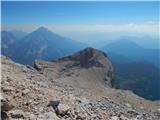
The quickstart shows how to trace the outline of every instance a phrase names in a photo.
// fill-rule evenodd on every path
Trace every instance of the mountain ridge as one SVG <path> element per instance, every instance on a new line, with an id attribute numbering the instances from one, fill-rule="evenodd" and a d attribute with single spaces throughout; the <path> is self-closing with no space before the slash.
<path id="1" fill-rule="evenodd" d="M 14 43 L 14 47 L 11 47 L 10 51 L 12 56 L 8 56 L 10 57 L 15 61 L 24 64 L 28 64 L 33 65 L 35 59 L 40 59 L 49 60 L 58 58 L 63 56 L 74 52 L 77 51 L 85 46 L 86 45 L 78 42 L 76 42 L 68 38 L 63 37 L 50 31 L 47 28 L 41 27 L 30 33 L 20 40 L 19 40 Z"/>
<path id="2" fill-rule="evenodd" d="M 131 60 L 131 62 L 140 61 L 148 61 L 159 67 L 160 65 L 159 61 L 160 59 L 160 53 L 159 49 L 146 49 L 141 47 L 137 44 L 131 41 L 127 40 L 118 40 L 120 41 L 116 41 L 109 44 L 102 48 L 100 49 L 106 52 L 113 53 L 124 56 L 125 57 Z M 112 56 L 112 55 L 113 54 L 109 55 Z"/>

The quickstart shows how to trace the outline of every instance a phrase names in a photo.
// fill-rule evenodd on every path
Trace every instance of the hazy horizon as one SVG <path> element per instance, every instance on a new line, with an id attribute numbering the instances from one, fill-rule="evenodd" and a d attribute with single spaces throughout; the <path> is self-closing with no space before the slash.
<path id="1" fill-rule="evenodd" d="M 125 36 L 129 36 L 140 37 L 148 36 L 154 38 L 159 38 L 159 19 L 158 8 L 159 2 L 100 2 L 69 2 L 58 2 L 54 1 L 46 2 L 29 2 L 31 1 L 23 2 L 6 2 L 2 1 L 2 30 L 21 30 L 27 32 L 31 32 L 41 26 L 47 27 L 49 29 L 54 32 L 64 36 L 69 37 L 75 40 L 85 42 L 89 41 L 91 39 L 96 40 L 100 39 L 103 41 L 104 39 L 109 40 L 116 39 Z"/>

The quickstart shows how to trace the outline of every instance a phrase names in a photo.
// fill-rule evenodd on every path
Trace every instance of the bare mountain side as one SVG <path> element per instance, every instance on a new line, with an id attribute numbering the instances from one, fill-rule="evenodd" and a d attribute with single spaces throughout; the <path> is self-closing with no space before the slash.
<path id="1" fill-rule="evenodd" d="M 37 61 L 35 62 L 36 69 L 29 66 L 18 64 L 7 58 L 3 56 L 1 57 L 2 69 L 2 79 L 1 83 L 2 93 L 1 101 L 5 104 L 1 104 L 1 108 L 2 120 L 6 120 L 7 116 L 11 120 L 16 120 L 20 119 L 29 120 L 64 120 L 62 119 L 71 120 L 89 120 L 93 119 L 100 120 L 129 120 L 133 119 L 138 120 L 160 120 L 160 113 L 158 110 L 160 106 L 159 102 L 153 102 L 145 100 L 139 97 L 128 91 L 117 90 L 110 88 L 110 83 L 112 72 L 107 73 L 113 69 L 111 63 L 102 52 L 90 48 L 75 54 L 72 56 L 79 54 L 78 56 L 73 59 L 63 58 L 53 62 Z M 80 57 L 90 54 L 85 64 L 82 65 Z M 100 66 L 97 61 L 103 61 Z M 91 59 L 94 54 L 96 58 Z M 107 63 L 104 66 L 103 63 Z M 107 79 L 106 77 L 110 73 Z M 110 81 L 106 82 L 106 79 Z"/>
<path id="2" fill-rule="evenodd" d="M 128 103 L 133 105 L 136 107 L 152 108 L 153 107 L 151 103 L 150 101 L 145 100 L 145 102 L 144 103 L 144 99 L 134 94 L 130 91 L 120 90 L 116 90 L 112 88 L 112 79 L 113 69 L 111 61 L 108 59 L 106 54 L 101 51 L 98 50 L 93 48 L 87 48 L 83 50 L 81 50 L 81 51 L 69 56 L 50 62 L 39 60 L 38 59 L 35 63 L 35 68 L 42 74 L 52 81 L 55 81 L 59 83 L 73 86 L 76 90 L 76 88 L 80 88 L 86 91 L 87 92 L 91 93 L 91 96 L 96 99 L 104 96 L 108 96 L 112 98 L 114 101 L 122 103 Z M 157 108 L 160 107 L 159 103 L 153 108 Z"/>
<path id="3" fill-rule="evenodd" d="M 91 88 L 95 90 L 97 89 L 95 88 L 107 87 L 111 87 L 112 71 L 113 70 L 111 62 L 106 58 L 106 54 L 98 50 L 91 48 L 87 48 L 70 56 L 65 57 L 52 62 L 38 61 L 35 62 L 35 67 L 47 77 L 50 77 L 50 79 L 55 80 L 57 79 L 60 82 L 71 84 L 71 85 L 85 89 L 87 89 Z"/>

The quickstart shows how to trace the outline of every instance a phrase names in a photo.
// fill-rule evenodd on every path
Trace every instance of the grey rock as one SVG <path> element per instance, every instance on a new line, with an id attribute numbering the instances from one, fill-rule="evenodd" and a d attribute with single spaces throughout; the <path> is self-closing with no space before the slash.
<path id="1" fill-rule="evenodd" d="M 14 110 L 13 110 L 9 112 L 12 118 L 17 118 L 15 119 L 20 118 L 24 118 L 24 112 L 22 110 L 16 109 Z"/>
<path id="2" fill-rule="evenodd" d="M 63 116 L 69 111 L 70 107 L 68 105 L 60 103 L 57 108 L 57 114 Z"/>
<path id="3" fill-rule="evenodd" d="M 0 94 L 1 104 L 1 111 L 8 111 L 12 109 L 13 108 L 15 107 L 10 103 L 1 95 Z"/>
<path id="4" fill-rule="evenodd" d="M 52 109 L 57 109 L 58 106 L 60 102 L 59 100 L 55 101 L 50 101 L 48 105 L 47 106 L 47 107 L 51 107 L 50 106 L 54 108 Z"/>
<path id="5" fill-rule="evenodd" d="M 1 111 L 1 120 L 9 120 L 9 118 L 6 112 Z"/>

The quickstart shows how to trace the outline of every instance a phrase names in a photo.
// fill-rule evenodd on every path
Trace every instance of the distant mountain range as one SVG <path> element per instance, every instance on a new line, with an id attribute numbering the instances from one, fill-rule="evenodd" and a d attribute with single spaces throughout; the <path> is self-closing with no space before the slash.
<path id="1" fill-rule="evenodd" d="M 3 54 L 10 57 L 11 58 L 15 61 L 24 64 L 28 64 L 33 65 L 35 59 L 39 59 L 50 60 L 56 59 L 60 57 L 65 56 L 81 49 L 85 47 L 85 44 L 84 44 L 77 42 L 74 41 L 68 38 L 63 37 L 50 31 L 47 28 L 41 27 L 36 30 L 26 35 L 20 39 L 16 39 L 16 37 L 14 37 L 13 33 L 9 32 L 2 32 L 2 36 L 4 36 L 2 39 L 2 44 L 7 44 L 7 46 L 11 46 L 6 49 L 5 50 L 2 46 L 2 54 Z M 10 44 L 5 41 L 12 41 Z M 9 52 L 4 52 L 6 51 L 11 51 Z"/>
<path id="2" fill-rule="evenodd" d="M 83 37 L 81 41 L 83 41 L 89 45 L 95 48 L 99 49 L 113 42 L 121 41 L 125 40 L 134 42 L 135 43 L 141 47 L 147 49 L 160 49 L 160 38 L 151 36 L 146 36 L 148 35 L 142 36 L 128 36 L 114 37 L 114 33 L 113 35 L 110 34 L 106 35 L 106 33 L 101 34 L 99 33 L 93 33 L 95 34 L 91 34 L 87 36 L 86 37 L 86 38 Z M 90 36 L 92 37 L 89 37 Z"/>
<path id="3" fill-rule="evenodd" d="M 139 45 L 140 46 L 146 49 L 160 49 L 160 39 L 157 37 L 152 37 L 148 36 L 138 37 L 130 36 L 127 36 L 119 38 L 119 40 L 124 40 L 125 39 L 126 40 L 133 41 Z"/>
<path id="4" fill-rule="evenodd" d="M 113 55 L 115 56 L 111 58 L 113 58 L 112 61 L 118 61 L 118 57 L 117 57 L 114 55 L 122 56 L 126 58 L 128 58 L 126 59 L 131 61 L 129 62 L 143 61 L 147 61 L 153 63 L 155 66 L 160 67 L 160 50 L 158 49 L 146 49 L 140 46 L 134 42 L 127 40 L 118 40 L 120 41 L 116 41 L 106 45 L 107 46 L 105 46 L 100 49 L 110 54 L 109 55 L 109 56 L 113 56 Z M 115 57 L 116 59 L 116 60 L 114 59 Z"/>
<path id="5" fill-rule="evenodd" d="M 106 52 L 111 60 L 113 64 L 115 76 L 116 76 L 113 84 L 114 88 L 131 90 L 135 93 L 147 99 L 156 100 L 160 99 L 160 68 L 159 70 L 160 64 L 160 50 L 158 49 L 147 49 L 143 48 L 136 43 L 128 40 L 118 40 L 120 41 L 115 41 L 103 47 L 102 50 Z"/>
<path id="6" fill-rule="evenodd" d="M 11 56 L 11 52 L 10 49 L 12 46 L 16 41 L 16 37 L 10 32 L 6 31 L 2 31 L 1 34 L 1 53 L 7 56 Z"/>
<path id="7" fill-rule="evenodd" d="M 25 32 L 20 30 L 10 30 L 12 31 L 7 31 L 9 32 L 13 35 L 14 35 L 17 40 L 21 39 L 27 35 L 28 33 Z"/>

